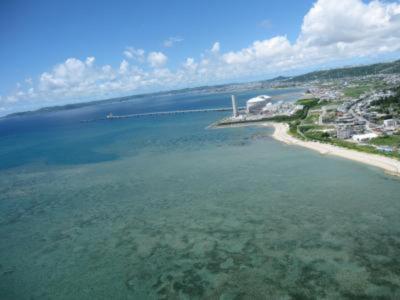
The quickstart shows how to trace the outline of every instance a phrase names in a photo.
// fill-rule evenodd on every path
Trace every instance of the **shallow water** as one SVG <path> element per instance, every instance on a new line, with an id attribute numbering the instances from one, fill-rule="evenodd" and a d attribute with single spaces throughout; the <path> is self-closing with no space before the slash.
<path id="1" fill-rule="evenodd" d="M 53 126 L 42 126 L 40 130 L 23 130 L 2 135 L 0 186 L 0 299 L 306 299 L 400 299 L 400 200 L 400 181 L 374 168 L 342 159 L 323 156 L 308 150 L 282 144 L 270 138 L 271 129 L 255 127 L 206 130 L 208 124 L 225 114 L 211 113 L 88 123 L 58 123 Z"/>

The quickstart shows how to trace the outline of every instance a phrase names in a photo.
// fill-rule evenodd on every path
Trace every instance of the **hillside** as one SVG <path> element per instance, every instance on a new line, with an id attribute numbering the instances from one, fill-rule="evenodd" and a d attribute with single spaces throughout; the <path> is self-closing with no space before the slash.
<path id="1" fill-rule="evenodd" d="M 301 75 L 293 77 L 287 80 L 291 82 L 305 82 L 315 80 L 322 80 L 337 79 L 347 77 L 353 77 L 370 75 L 383 74 L 389 74 L 400 73 L 400 60 L 395 61 L 387 63 L 380 63 L 369 65 L 350 67 L 339 68 L 327 70 L 316 71 Z"/>

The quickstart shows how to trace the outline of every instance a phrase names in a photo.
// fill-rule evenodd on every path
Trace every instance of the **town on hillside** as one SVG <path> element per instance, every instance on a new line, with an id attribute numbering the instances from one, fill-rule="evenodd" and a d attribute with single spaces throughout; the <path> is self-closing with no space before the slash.
<path id="1" fill-rule="evenodd" d="M 331 143 L 340 146 L 357 150 L 400 157 L 400 74 L 394 73 L 392 74 L 372 74 L 357 76 L 345 76 L 333 79 L 320 77 L 306 81 L 286 80 L 273 82 L 275 87 L 299 86 L 305 87 L 304 98 L 292 103 L 277 101 L 267 95 L 261 95 L 248 100 L 245 107 L 237 108 L 235 96 L 232 95 L 233 115 L 218 122 L 216 126 L 223 126 L 241 123 L 266 121 L 287 122 L 290 126 L 290 133 L 300 139 Z"/>

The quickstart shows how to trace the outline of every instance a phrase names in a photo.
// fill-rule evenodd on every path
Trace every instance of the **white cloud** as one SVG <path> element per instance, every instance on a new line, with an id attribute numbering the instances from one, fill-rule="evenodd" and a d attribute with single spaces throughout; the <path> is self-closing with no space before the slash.
<path id="1" fill-rule="evenodd" d="M 68 89 L 72 85 L 80 85 L 87 80 L 87 75 L 89 75 L 87 71 L 93 63 L 94 59 L 90 58 L 87 60 L 90 64 L 86 64 L 80 60 L 75 58 L 69 58 L 63 63 L 58 65 L 53 68 L 52 72 L 45 72 L 40 76 L 39 81 L 39 88 L 41 91 L 58 90 Z"/>
<path id="2" fill-rule="evenodd" d="M 163 44 L 165 46 L 163 47 L 169 48 L 174 46 L 174 44 L 178 43 L 183 41 L 183 39 L 179 37 L 169 37 L 169 38 L 165 40 Z"/>
<path id="3" fill-rule="evenodd" d="M 254 61 L 258 61 L 269 60 L 276 58 L 285 58 L 292 50 L 290 43 L 287 38 L 282 36 L 278 36 L 267 40 L 260 41 L 256 41 L 249 47 L 236 52 L 228 52 L 222 56 L 224 61 L 228 64 L 237 64 L 246 63 Z"/>
<path id="4" fill-rule="evenodd" d="M 366 3 L 360 0 L 347 0 L 338 5 L 336 0 L 318 0 L 304 18 L 299 37 L 293 44 L 283 35 L 260 41 L 256 41 L 251 45 L 238 51 L 232 51 L 222 54 L 222 58 L 227 65 L 226 69 L 235 70 L 234 74 L 247 75 L 252 74 L 256 75 L 267 74 L 273 70 L 283 71 L 300 67 L 311 66 L 326 62 L 351 58 L 400 51 L 400 4 L 377 1 Z"/>
<path id="5" fill-rule="evenodd" d="M 125 57 L 129 59 L 133 59 L 139 62 L 144 62 L 145 58 L 145 50 L 141 49 L 137 49 L 133 47 L 127 47 L 123 53 Z"/>
<path id="6" fill-rule="evenodd" d="M 45 104 L 36 100 L 63 101 L 88 97 L 102 97 L 130 93 L 137 91 L 184 87 L 190 85 L 210 84 L 240 78 L 263 76 L 297 68 L 315 66 L 319 64 L 356 57 L 364 57 L 400 51 L 400 3 L 377 1 L 366 3 L 361 0 L 345 0 L 338 5 L 337 0 L 318 0 L 304 17 L 299 36 L 294 42 L 283 35 L 253 42 L 247 47 L 233 51 L 221 52 L 220 43 L 216 42 L 198 58 L 188 57 L 174 71 L 164 67 L 168 59 L 162 52 L 149 52 L 147 56 L 145 50 L 127 47 L 123 53 L 125 58 L 120 64 L 114 67 L 110 65 L 96 66 L 95 57 L 89 57 L 84 60 L 70 58 L 48 71 L 44 72 L 35 80 L 30 79 L 16 86 L 14 91 L 0 98 L 0 105 L 8 110 L 20 108 L 27 103 L 38 106 Z M 147 60 L 150 68 L 143 64 Z"/>
<path id="7" fill-rule="evenodd" d="M 157 68 L 163 66 L 167 61 L 167 56 L 165 55 L 161 52 L 150 52 L 148 56 L 148 61 L 151 66 Z"/>
<path id="8" fill-rule="evenodd" d="M 194 58 L 187 58 L 184 64 L 183 65 L 185 69 L 193 71 L 196 70 L 196 69 L 198 65 L 195 61 Z"/>
<path id="9" fill-rule="evenodd" d="M 367 4 L 359 0 L 348 0 L 341 2 L 339 6 L 336 1 L 329 0 L 319 0 L 307 14 L 304 19 L 300 37 L 298 41 L 308 46 L 327 46 L 339 43 L 352 44 L 360 41 L 373 40 L 387 38 L 391 35 L 400 36 L 400 7 L 398 3 L 389 4 L 384 2 L 377 1 L 373 1 Z"/>
<path id="10" fill-rule="evenodd" d="M 93 64 L 95 60 L 95 57 L 87 57 L 85 63 L 88 67 L 91 67 Z"/>
<path id="11" fill-rule="evenodd" d="M 120 65 L 119 70 L 120 73 L 123 74 L 127 73 L 127 72 L 129 68 L 129 63 L 125 60 L 123 60 Z"/>
<path id="12" fill-rule="evenodd" d="M 219 42 L 215 42 L 212 47 L 211 50 L 211 52 L 215 54 L 219 52 L 220 50 L 220 44 Z"/>

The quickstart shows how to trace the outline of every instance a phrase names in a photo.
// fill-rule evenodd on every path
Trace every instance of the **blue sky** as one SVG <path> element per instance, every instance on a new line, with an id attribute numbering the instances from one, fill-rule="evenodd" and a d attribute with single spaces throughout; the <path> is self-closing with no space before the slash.
<path id="1" fill-rule="evenodd" d="M 207 48 L 215 41 L 219 41 L 228 49 L 241 49 L 257 39 L 261 39 L 280 34 L 286 34 L 292 41 L 296 38 L 304 15 L 311 6 L 312 1 L 239 1 L 232 6 L 232 1 L 92 1 L 27 1 L 16 0 L 12 1 L 0 1 L 0 26 L 1 30 L 0 41 L 1 77 L 0 94 L 4 94 L 7 90 L 23 78 L 37 74 L 70 57 L 84 58 L 91 55 L 100 63 L 119 64 L 122 52 L 127 45 L 145 49 L 164 50 L 163 42 L 170 37 L 180 37 L 185 40 L 167 51 L 171 67 L 177 64 L 186 57 L 196 54 Z"/>
<path id="2" fill-rule="evenodd" d="M 367 50 L 373 42 L 355 31 L 365 28 L 373 31 L 377 42 L 384 42 L 384 35 L 393 35 L 392 43 L 397 43 L 398 1 L 380 2 L 375 6 L 367 1 L 355 0 L 346 0 L 348 7 L 336 8 L 333 0 L 273 1 L 259 0 L 247 1 L 61 1 L 5 0 L 0 2 L 0 108 L 8 112 L 38 106 L 119 95 L 181 87 L 270 77 L 274 75 L 294 73 L 312 69 L 319 66 L 397 58 L 398 48 L 390 45 L 386 48 Z M 378 21 L 388 15 L 387 25 Z M 320 46 L 326 55 L 317 55 Z M 126 52 L 137 53 L 142 50 L 140 57 Z M 344 27 L 335 32 L 331 27 Z M 335 20 L 343 18 L 340 24 L 335 24 Z M 350 35 L 346 33 L 345 26 L 349 26 Z M 372 21 L 363 20 L 366 14 Z M 320 7 L 313 11 L 313 4 Z M 327 19 L 333 24 L 324 24 Z M 298 57 L 295 53 L 304 53 Z"/>

